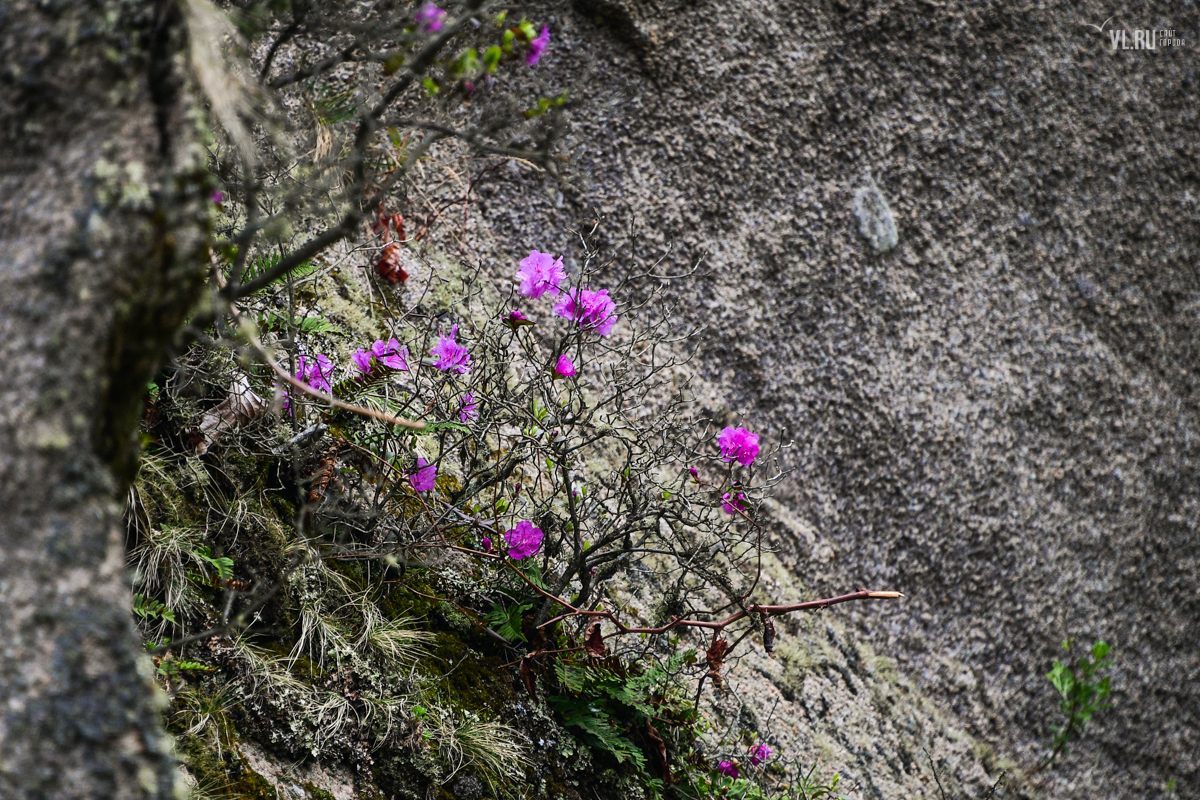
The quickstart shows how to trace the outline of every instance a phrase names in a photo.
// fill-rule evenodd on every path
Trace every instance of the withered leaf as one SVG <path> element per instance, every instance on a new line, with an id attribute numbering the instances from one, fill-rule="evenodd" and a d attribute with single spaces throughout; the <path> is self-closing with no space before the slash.
<path id="1" fill-rule="evenodd" d="M 393 241 L 385 246 L 376 265 L 376 269 L 379 275 L 393 284 L 397 284 L 407 280 L 408 274 L 399 264 L 401 252 L 400 246 Z"/>
<path id="2" fill-rule="evenodd" d="M 222 403 L 206 412 L 201 419 L 199 428 L 200 438 L 194 445 L 196 454 L 203 455 L 216 440 L 219 435 L 226 430 L 237 427 L 262 416 L 268 408 L 268 402 L 251 390 L 248 377 L 244 375 L 237 375 L 231 384 L 229 395 Z"/>
<path id="3" fill-rule="evenodd" d="M 596 658 L 602 658 L 607 654 L 607 650 L 601 634 L 601 622 L 595 621 L 588 626 L 587 633 L 585 640 L 585 649 L 589 656 Z"/>
<path id="4" fill-rule="evenodd" d="M 528 657 L 520 659 L 519 671 L 523 682 L 531 698 L 537 700 L 535 677 L 530 666 Z"/>
<path id="5" fill-rule="evenodd" d="M 729 649 L 728 644 L 722 637 L 716 636 L 706 653 L 706 662 L 709 668 L 708 675 L 713 681 L 714 685 L 720 688 L 723 684 L 723 679 L 719 672 L 723 666 L 723 661 L 725 656 Z"/>
<path id="6" fill-rule="evenodd" d="M 669 783 L 673 782 L 673 778 L 671 774 L 668 762 L 665 743 L 662 737 L 653 725 L 648 720 L 647 725 L 647 731 L 650 742 L 651 755 L 657 768 L 665 781 Z"/>

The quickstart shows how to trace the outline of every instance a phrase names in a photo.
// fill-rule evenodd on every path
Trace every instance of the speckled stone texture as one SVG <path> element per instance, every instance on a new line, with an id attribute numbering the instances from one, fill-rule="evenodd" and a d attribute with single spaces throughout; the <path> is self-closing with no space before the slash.
<path id="1" fill-rule="evenodd" d="M 825 612 L 848 624 L 845 640 L 866 642 L 945 715 L 945 723 L 1027 769 L 1035 763 L 1057 717 L 1056 698 L 1045 676 L 1065 636 L 1110 641 L 1116 656 L 1113 703 L 1059 768 L 1034 778 L 1029 791 L 1055 798 L 1157 797 L 1172 777 L 1180 797 L 1200 797 L 1200 538 L 1200 315 L 1196 4 L 1132 4 L 1109 28 L 1176 28 L 1183 47 L 1111 52 L 1108 35 L 1092 29 L 1115 11 L 1098 3 L 784 2 L 777 0 L 594 0 L 538 12 L 551 23 L 552 47 L 535 72 L 549 90 L 571 90 L 568 186 L 515 168 L 494 173 L 471 224 L 475 244 L 489 250 L 502 275 L 533 247 L 574 255 L 571 232 L 600 216 L 619 271 L 651 262 L 671 243 L 666 272 L 704 256 L 707 274 L 673 289 L 689 322 L 705 324 L 701 401 L 719 421 L 738 419 L 773 440 L 793 440 L 773 527 L 793 554 L 789 562 L 812 596 L 864 586 L 905 591 L 906 602 Z M 850 204 L 868 169 L 897 217 L 899 245 L 878 255 L 861 236 Z M 922 753 L 902 756 L 884 703 L 876 742 L 887 757 L 832 767 L 900 776 Z M 813 735 L 855 737 L 836 714 L 813 714 Z M 900 797 L 863 780 L 852 797 Z"/>

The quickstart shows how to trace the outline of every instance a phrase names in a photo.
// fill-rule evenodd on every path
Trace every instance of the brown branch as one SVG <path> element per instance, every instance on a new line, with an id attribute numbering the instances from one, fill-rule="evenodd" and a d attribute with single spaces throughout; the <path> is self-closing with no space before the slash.
<path id="1" fill-rule="evenodd" d="M 693 627 L 711 629 L 718 632 L 753 613 L 760 613 L 767 618 L 804 610 L 816 610 L 840 603 L 873 599 L 897 599 L 905 596 L 901 592 L 861 590 L 829 598 L 783 605 L 763 605 L 753 604 L 721 621 L 706 621 L 676 618 L 665 625 L 653 628 L 631 628 L 620 622 L 610 611 L 590 611 L 575 609 L 564 601 L 555 597 L 559 603 L 573 610 L 538 626 L 542 627 L 576 615 L 607 618 L 618 628 L 617 632 L 609 634 L 604 638 L 631 633 L 661 634 L 678 627 Z"/>

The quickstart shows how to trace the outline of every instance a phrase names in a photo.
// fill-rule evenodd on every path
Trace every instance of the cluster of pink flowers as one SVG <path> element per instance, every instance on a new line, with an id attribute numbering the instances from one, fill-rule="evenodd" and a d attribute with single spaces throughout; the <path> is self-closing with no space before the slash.
<path id="1" fill-rule="evenodd" d="M 547 294 L 561 297 L 552 309 L 558 316 L 578 322 L 582 329 L 595 331 L 601 335 L 609 335 L 617 321 L 616 306 L 606 290 L 595 291 L 581 287 L 564 292 L 566 276 L 561 257 L 555 259 L 552 255 L 534 250 L 520 262 L 520 269 L 514 277 L 520 281 L 519 292 L 530 299 L 537 299 Z M 529 321 L 518 311 L 511 311 L 505 318 L 505 323 L 515 330 L 516 326 Z"/>
<path id="2" fill-rule="evenodd" d="M 722 497 L 722 507 L 725 513 L 731 515 L 738 511 L 745 511 L 745 498 L 744 494 L 739 492 L 734 495 L 729 492 L 725 492 Z"/>
<path id="3" fill-rule="evenodd" d="M 435 33 L 442 29 L 447 12 L 437 6 L 432 2 L 425 2 L 418 10 L 414 18 L 417 26 L 422 32 Z"/>
<path id="4" fill-rule="evenodd" d="M 373 362 L 381 364 L 389 369 L 407 371 L 408 367 L 409 352 L 407 346 L 402 346 L 395 338 L 391 338 L 386 343 L 382 340 L 376 340 L 371 347 L 370 353 L 360 348 L 352 355 L 352 359 L 359 371 L 364 374 L 370 373 L 373 367 Z"/>
<path id="5" fill-rule="evenodd" d="M 414 474 L 409 477 L 410 484 L 416 491 L 421 492 L 434 490 L 437 473 L 436 465 L 430 465 L 424 458 L 418 458 L 418 468 Z"/>
<path id="6" fill-rule="evenodd" d="M 471 357 L 467 349 L 458 344 L 455 339 L 458 326 L 453 325 L 449 336 L 440 336 L 438 343 L 429 351 L 437 360 L 435 364 L 437 369 L 445 371 L 453 371 L 459 374 L 463 374 L 471 370 Z"/>
<path id="7" fill-rule="evenodd" d="M 595 291 L 581 287 L 572 290 L 564 295 L 554 307 L 554 311 L 558 316 L 575 321 L 585 330 L 593 330 L 603 337 L 610 334 L 617 320 L 614 301 L 608 296 L 607 290 Z"/>
<path id="8" fill-rule="evenodd" d="M 521 283 L 519 290 L 522 294 L 536 300 L 545 294 L 557 296 L 567 280 L 561 257 L 555 260 L 551 254 L 533 250 L 527 257 L 519 262 L 520 269 L 515 276 Z"/>
<path id="9" fill-rule="evenodd" d="M 294 376 L 297 380 L 306 382 L 311 387 L 328 393 L 332 391 L 329 380 L 334 374 L 334 364 L 325 354 L 318 354 L 309 360 L 303 355 L 299 356 L 297 360 L 298 371 Z"/>
<path id="10" fill-rule="evenodd" d="M 537 553 L 540 549 L 544 536 L 543 531 L 539 528 L 534 527 L 530 521 L 524 520 L 518 522 L 515 528 L 506 531 L 504 535 L 505 541 L 508 548 L 508 555 L 515 560 L 522 560 Z"/>
<path id="11" fill-rule="evenodd" d="M 523 295 L 535 300 L 545 295 L 559 298 L 552 310 L 560 317 L 577 322 L 584 331 L 593 331 L 602 336 L 610 335 L 617 320 L 616 306 L 606 290 L 595 291 L 581 287 L 565 290 L 567 278 L 561 257 L 556 258 L 551 254 L 533 250 L 519 262 L 520 269 L 514 276 L 519 282 L 518 290 Z M 563 353 L 551 367 L 555 378 L 574 376 L 578 372 L 570 358 Z M 511 310 L 502 318 L 502 322 L 514 332 L 520 327 L 534 324 L 519 310 Z M 543 37 L 549 34 L 543 29 Z"/>
<path id="12" fill-rule="evenodd" d="M 752 765 L 758 766 L 767 760 L 770 756 L 772 752 L 770 748 L 764 744 L 760 743 L 751 748 L 750 753 L 749 760 Z M 736 779 L 740 774 L 738 762 L 735 760 L 721 760 L 717 766 L 717 771 L 723 776 Z"/>
<path id="13" fill-rule="evenodd" d="M 741 427 L 727 427 L 722 430 L 719 439 L 719 443 L 721 450 L 721 458 L 726 461 L 736 460 L 743 466 L 751 466 L 760 452 L 758 435 L 752 433 Z"/>

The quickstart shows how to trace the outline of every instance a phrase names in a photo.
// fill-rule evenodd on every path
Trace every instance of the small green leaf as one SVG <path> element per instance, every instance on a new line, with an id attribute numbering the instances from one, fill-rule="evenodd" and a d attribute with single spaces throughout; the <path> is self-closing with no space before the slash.
<path id="1" fill-rule="evenodd" d="M 500 60 L 502 56 L 503 52 L 500 46 L 494 45 L 485 50 L 484 63 L 488 72 L 492 73 L 496 72 Z"/>
<path id="2" fill-rule="evenodd" d="M 395 54 L 383 62 L 383 70 L 385 75 L 392 75 L 400 69 L 404 62 L 404 58 L 402 54 Z"/>

